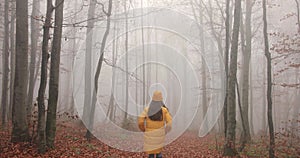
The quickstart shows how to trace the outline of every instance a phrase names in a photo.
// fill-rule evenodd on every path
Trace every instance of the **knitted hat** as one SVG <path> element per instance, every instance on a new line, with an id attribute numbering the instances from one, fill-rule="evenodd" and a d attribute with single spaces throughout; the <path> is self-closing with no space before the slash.
<path id="1" fill-rule="evenodd" d="M 163 101 L 163 99 L 161 91 L 155 91 L 153 94 L 152 100 L 155 101 Z"/>

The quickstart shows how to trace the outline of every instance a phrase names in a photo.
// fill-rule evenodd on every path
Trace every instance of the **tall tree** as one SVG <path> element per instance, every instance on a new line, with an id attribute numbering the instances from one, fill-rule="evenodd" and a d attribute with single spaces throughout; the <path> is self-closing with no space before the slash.
<path id="1" fill-rule="evenodd" d="M 273 123 L 272 112 L 272 72 L 271 59 L 271 55 L 269 51 L 269 44 L 267 28 L 267 15 L 266 4 L 266 0 L 263 0 L 262 6 L 263 8 L 263 31 L 264 37 L 265 51 L 265 55 L 267 62 L 267 105 L 268 103 L 267 114 L 268 119 L 269 133 L 270 138 L 269 145 L 269 156 L 270 158 L 274 158 L 275 156 L 274 147 L 275 149 L 275 139 Z"/>
<path id="2" fill-rule="evenodd" d="M 9 33 L 9 17 L 8 13 L 9 7 L 9 1 L 7 0 L 5 0 L 4 9 L 4 38 L 3 45 L 4 47 L 2 61 L 3 59 L 3 63 L 2 86 L 2 96 L 1 100 L 2 110 L 2 126 L 5 127 L 7 122 L 7 112 L 8 88 L 8 77 L 7 77 L 9 73 Z"/>
<path id="3" fill-rule="evenodd" d="M 205 114 L 207 111 L 207 100 L 206 83 L 206 66 L 204 60 L 205 52 L 204 35 L 204 31 L 203 26 L 204 28 L 203 12 L 204 8 L 202 5 L 202 3 L 199 3 L 199 8 L 198 10 L 199 14 L 199 18 L 196 14 L 194 6 L 193 0 L 190 1 L 194 17 L 198 25 L 197 24 L 199 31 L 200 45 L 202 60 L 202 66 L 201 64 L 202 70 L 202 80 L 201 78 L 202 84 L 202 104 L 203 110 L 202 108 L 203 114 L 203 120 L 205 116 Z"/>
<path id="4" fill-rule="evenodd" d="M 225 95 L 224 106 L 223 110 L 224 114 L 224 129 L 225 137 L 226 137 L 228 125 L 227 124 L 227 113 L 228 109 L 227 104 L 228 92 L 227 94 L 228 84 L 228 80 L 229 58 L 230 40 L 230 14 L 229 10 L 230 6 L 230 0 L 226 0 L 226 10 L 225 29 L 225 48 L 224 56 L 225 72 L 225 92 L 226 90 Z"/>
<path id="5" fill-rule="evenodd" d="M 116 71 L 115 65 L 116 67 L 116 61 L 118 54 L 118 39 L 114 39 L 116 40 L 113 40 L 112 53 L 112 80 L 111 85 L 112 83 L 110 98 L 109 105 L 107 113 L 107 115 L 105 116 L 109 117 L 110 121 L 115 121 L 115 111 L 116 109 L 114 101 L 114 91 L 115 87 Z M 113 37 L 117 36 L 116 35 L 117 25 L 118 24 L 114 23 L 113 32 L 114 30 Z M 116 8 L 114 12 L 115 14 L 116 12 Z M 117 7 L 118 6 L 114 7 L 117 8 Z"/>
<path id="6" fill-rule="evenodd" d="M 30 60 L 29 79 L 29 85 L 27 103 L 27 115 L 30 117 L 32 111 L 33 97 L 34 89 L 35 85 L 35 81 L 34 79 L 35 75 L 36 61 L 36 56 L 38 45 L 39 31 L 39 23 L 37 19 L 39 15 L 40 1 L 38 0 L 33 0 L 32 10 L 31 17 L 31 51 Z"/>
<path id="7" fill-rule="evenodd" d="M 235 148 L 235 138 L 236 132 L 235 134 L 236 124 L 236 96 L 235 89 L 236 89 L 235 85 L 237 81 L 236 82 L 237 64 L 237 57 L 239 36 L 240 20 L 241 4 L 241 0 L 236 0 L 235 2 L 234 17 L 233 32 L 231 44 L 230 61 L 230 65 L 228 77 L 227 102 L 227 124 L 228 128 L 227 129 L 225 146 L 224 151 L 224 156 L 234 156 L 238 154 Z"/>
<path id="8" fill-rule="evenodd" d="M 98 86 L 98 82 L 101 70 L 104 57 L 104 53 L 106 42 L 110 31 L 110 27 L 112 8 L 112 0 L 109 0 L 107 12 L 103 7 L 104 14 L 106 15 L 106 29 L 103 36 L 100 49 L 100 57 L 96 68 L 96 72 L 94 78 L 94 88 L 92 96 L 92 104 L 91 109 L 89 115 L 88 127 L 87 138 L 89 141 L 91 138 L 91 131 L 88 131 L 93 129 L 94 119 L 95 111 L 95 107 L 97 99 Z"/>
<path id="9" fill-rule="evenodd" d="M 11 142 L 16 142 L 29 141 L 29 133 L 27 121 L 26 116 L 26 98 L 27 94 L 28 60 L 28 0 L 17 0 L 16 3 L 16 55 L 15 62 L 16 60 L 15 69 L 14 92 L 13 98 L 12 115 L 12 119 L 13 125 Z"/>
<path id="10" fill-rule="evenodd" d="M 51 19 L 53 10 L 52 1 L 53 0 L 47 0 L 47 6 L 46 17 L 45 22 L 43 28 L 43 35 L 42 50 L 42 54 L 41 73 L 40 86 L 38 92 L 38 143 L 38 151 L 43 154 L 46 150 L 46 137 L 45 132 L 46 126 L 45 121 L 45 92 L 47 84 L 47 78 L 48 70 L 47 72 L 48 60 L 49 56 L 48 55 L 48 51 L 50 35 Z"/>
<path id="11" fill-rule="evenodd" d="M 246 8 L 245 27 L 245 42 L 246 42 L 244 51 L 243 52 L 243 67 L 242 76 L 243 74 L 242 80 L 243 78 L 242 85 L 242 110 L 241 108 L 243 120 L 243 124 L 245 128 L 245 131 L 243 130 L 241 138 L 242 144 L 244 144 L 250 141 L 251 139 L 250 131 L 249 118 L 249 91 L 249 75 L 251 54 L 252 42 L 251 20 L 252 12 L 252 0 L 246 0 Z"/>
<path id="12" fill-rule="evenodd" d="M 13 100 L 14 88 L 14 84 L 15 66 L 15 15 L 15 0 L 12 0 L 11 3 L 11 9 L 10 26 L 10 42 L 11 46 L 10 51 L 10 96 L 8 112 L 8 118 L 11 119 L 12 109 Z"/>
<path id="13" fill-rule="evenodd" d="M 76 114 L 74 99 L 74 94 L 72 93 L 73 89 L 73 86 L 71 85 L 74 85 L 72 78 L 73 78 L 73 70 L 74 70 L 73 66 L 74 64 L 77 51 L 77 46 L 76 44 L 77 40 L 76 35 L 77 37 L 77 27 L 73 26 L 71 29 L 71 40 L 69 46 L 70 52 L 71 50 L 70 56 L 70 60 L 68 63 L 69 66 L 67 67 L 70 67 L 70 71 L 67 73 L 69 74 L 67 78 L 72 82 L 70 82 L 68 83 L 66 88 L 68 91 L 68 99 L 67 101 L 68 107 L 67 111 L 68 110 L 72 116 Z M 78 0 L 74 0 L 75 1 L 74 8 L 76 12 L 77 10 L 78 12 L 79 8 Z M 72 23 L 76 23 L 75 22 L 78 18 L 78 14 L 75 13 L 73 20 L 72 18 L 71 21 Z M 71 94 L 70 92 L 71 90 Z"/>
<path id="14" fill-rule="evenodd" d="M 125 56 L 126 60 L 125 58 L 125 68 L 126 72 L 128 72 L 128 16 L 127 1 L 125 0 L 124 3 L 125 19 L 125 54 L 126 52 Z M 128 95 L 129 91 L 128 92 L 129 84 L 129 77 L 128 73 L 126 73 L 126 80 L 125 95 L 126 95 L 125 98 L 125 117 L 124 121 L 126 121 L 128 116 L 128 101 L 129 93 Z"/>
<path id="15" fill-rule="evenodd" d="M 96 1 L 94 0 L 90 0 L 90 2 L 88 11 L 87 24 L 86 39 L 86 43 L 85 65 L 85 78 L 84 101 L 83 117 L 83 121 L 84 123 L 88 123 L 89 121 L 89 113 L 91 109 L 91 105 L 92 87 L 92 79 L 91 81 L 92 75 L 92 57 L 93 37 L 93 31 L 95 20 L 94 21 L 95 15 Z M 88 129 L 85 136 L 88 140 L 91 134 L 89 130 Z"/>
<path id="16" fill-rule="evenodd" d="M 49 97 L 47 113 L 46 128 L 46 143 L 48 147 L 53 148 L 54 148 L 54 142 L 56 131 L 56 120 L 57 102 L 58 98 L 59 78 L 59 72 L 61 48 L 62 27 L 63 17 L 63 12 L 64 0 L 56 0 L 55 3 L 55 15 L 54 30 L 52 47 L 51 56 L 50 74 L 49 87 Z"/>
<path id="17" fill-rule="evenodd" d="M 114 94 L 115 87 L 116 73 L 116 65 L 118 53 L 118 39 L 114 39 L 116 40 L 113 40 L 112 57 L 112 64 L 113 62 L 112 71 L 112 82 L 111 93 L 107 115 L 111 121 L 115 122 L 115 117 L 116 107 L 114 101 L 115 101 Z M 119 33 L 118 26 L 119 26 L 117 22 L 115 22 L 114 25 L 113 29 L 114 33 L 113 32 L 113 37 L 116 37 L 116 33 L 117 34 Z M 119 7 L 118 3 L 116 3 L 114 11 L 114 14 L 116 14 Z"/>

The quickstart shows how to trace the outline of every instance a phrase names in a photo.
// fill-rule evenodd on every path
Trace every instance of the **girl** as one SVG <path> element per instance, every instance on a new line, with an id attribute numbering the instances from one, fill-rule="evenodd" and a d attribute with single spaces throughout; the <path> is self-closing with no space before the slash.
<path id="1" fill-rule="evenodd" d="M 164 104 L 163 101 L 162 93 L 159 91 L 155 91 L 153 95 L 152 100 L 150 104 L 150 106 L 146 107 L 142 113 L 140 115 L 138 119 L 138 125 L 140 129 L 140 130 L 144 132 L 144 150 L 148 155 L 149 153 L 149 158 L 154 158 L 154 155 L 156 155 L 156 158 L 162 158 L 162 153 L 161 155 L 162 148 L 164 145 L 165 134 L 171 130 L 172 118 L 168 110 Z"/>

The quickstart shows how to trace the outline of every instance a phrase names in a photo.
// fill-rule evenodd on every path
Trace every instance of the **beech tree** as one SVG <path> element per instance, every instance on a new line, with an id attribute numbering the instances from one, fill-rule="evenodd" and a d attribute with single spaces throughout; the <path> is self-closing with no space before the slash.
<path id="1" fill-rule="evenodd" d="M 265 49 L 265 54 L 267 62 L 267 108 L 267 114 L 269 130 L 269 135 L 270 139 L 269 146 L 269 156 L 270 158 L 274 158 L 275 156 L 274 147 L 275 149 L 275 137 L 273 124 L 272 107 L 272 70 L 271 59 L 271 55 L 269 51 L 269 45 L 267 23 L 267 15 L 266 4 L 266 0 L 263 0 L 262 6 L 263 8 L 263 30 Z"/>
<path id="2" fill-rule="evenodd" d="M 54 142 L 56 130 L 56 122 L 57 102 L 58 98 L 59 78 L 59 71 L 61 48 L 62 29 L 63 19 L 63 12 L 64 0 L 56 0 L 55 3 L 55 15 L 54 30 L 52 47 L 51 52 L 51 61 L 50 70 L 49 91 L 49 97 L 47 113 L 46 128 L 46 143 L 48 147 L 53 148 L 54 148 Z"/>
<path id="3" fill-rule="evenodd" d="M 43 32 L 42 53 L 41 74 L 40 84 L 38 92 L 38 133 L 38 151 L 43 154 L 46 150 L 46 135 L 45 131 L 46 127 L 45 121 L 45 94 L 47 83 L 47 79 L 48 73 L 47 68 L 49 55 L 48 52 L 50 33 L 51 21 L 52 13 L 54 8 L 52 5 L 52 0 L 47 0 L 47 6 L 46 17 L 45 22 L 43 28 Z"/>
<path id="4" fill-rule="evenodd" d="M 14 88 L 14 84 L 15 66 L 15 17 L 16 19 L 15 10 L 15 0 L 12 0 L 11 3 L 11 8 L 12 8 L 10 20 L 10 45 L 11 43 L 10 52 L 10 87 L 10 96 L 9 101 L 8 114 L 8 118 L 11 119 L 12 115 L 12 108 L 13 100 Z"/>
<path id="5" fill-rule="evenodd" d="M 243 63 L 242 80 L 243 78 L 242 85 L 242 110 L 241 108 L 243 120 L 242 121 L 244 128 L 245 126 L 245 132 L 244 129 L 241 136 L 242 148 L 243 148 L 245 144 L 251 140 L 249 118 L 248 112 L 249 110 L 249 76 L 251 52 L 252 44 L 252 38 L 251 23 L 252 7 L 253 3 L 252 0 L 246 0 L 246 7 L 245 26 L 245 44 L 243 52 Z M 240 33 L 244 35 L 244 31 Z"/>
<path id="6" fill-rule="evenodd" d="M 9 1 L 7 0 L 5 0 L 4 9 L 5 9 L 4 14 L 4 35 L 3 48 L 4 46 L 3 53 L 2 61 L 3 63 L 3 74 L 1 75 L 6 76 L 2 78 L 2 96 L 1 100 L 2 110 L 2 126 L 5 127 L 7 122 L 7 112 L 8 88 L 8 77 L 6 77 L 9 73 L 9 33 L 9 17 L 8 13 L 9 7 Z"/>
<path id="7" fill-rule="evenodd" d="M 230 62 L 229 72 L 228 76 L 227 103 L 227 127 L 226 140 L 224 150 L 224 156 L 234 156 L 238 154 L 235 148 L 235 141 L 236 131 L 235 133 L 236 125 L 236 95 L 235 91 L 236 87 L 235 86 L 237 82 L 236 74 L 237 72 L 237 60 L 238 46 L 239 36 L 240 18 L 241 4 L 241 0 L 236 0 L 235 2 L 234 17 L 234 21 L 232 39 L 231 43 Z"/>
<path id="8" fill-rule="evenodd" d="M 32 10 L 31 17 L 31 44 L 30 63 L 29 68 L 30 66 L 29 73 L 29 85 L 27 103 L 27 115 L 30 116 L 32 111 L 33 101 L 33 96 L 35 84 L 34 76 L 35 78 L 36 60 L 36 56 L 38 47 L 39 31 L 39 23 L 37 19 L 39 15 L 40 3 L 40 1 L 38 0 L 33 0 Z"/>
<path id="9" fill-rule="evenodd" d="M 91 109 L 91 104 L 92 86 L 91 82 L 92 74 L 92 59 L 93 35 L 93 31 L 95 20 L 93 20 L 95 17 L 95 12 L 96 4 L 95 0 L 90 0 L 88 12 L 87 23 L 86 39 L 86 43 L 85 65 L 85 81 L 84 98 L 84 102 L 83 117 L 82 115 L 83 122 L 88 123 L 89 119 L 89 113 Z M 88 140 L 91 134 L 89 130 L 88 129 L 85 136 Z"/>
<path id="10" fill-rule="evenodd" d="M 28 0 L 17 0 L 16 3 L 16 55 L 15 62 L 16 60 L 15 68 L 14 91 L 13 99 L 12 114 L 12 119 L 13 125 L 11 142 L 16 142 L 29 141 L 29 133 L 27 121 L 26 116 L 26 104 L 28 73 Z"/>

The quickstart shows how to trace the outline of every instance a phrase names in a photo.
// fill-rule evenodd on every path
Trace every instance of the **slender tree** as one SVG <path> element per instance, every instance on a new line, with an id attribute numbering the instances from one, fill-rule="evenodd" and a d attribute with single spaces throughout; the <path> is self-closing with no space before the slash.
<path id="1" fill-rule="evenodd" d="M 224 113 L 224 129 L 225 137 L 226 137 L 228 125 L 227 127 L 227 113 L 228 109 L 227 106 L 227 102 L 228 94 L 227 96 L 228 82 L 228 70 L 229 64 L 228 66 L 229 61 L 229 57 L 230 39 L 230 14 L 229 10 L 230 6 L 230 0 L 226 0 L 226 10 L 225 29 L 226 34 L 225 41 L 225 50 L 224 54 L 225 72 L 226 76 L 225 77 L 225 98 L 223 111 Z"/>
<path id="2" fill-rule="evenodd" d="M 240 20 L 241 4 L 241 0 L 235 0 L 234 19 L 233 32 L 231 44 L 230 63 L 230 67 L 228 76 L 227 103 L 227 116 L 228 114 L 227 122 L 227 126 L 228 126 L 227 130 L 225 146 L 224 151 L 224 156 L 234 156 L 238 154 L 235 148 L 235 141 L 236 131 L 235 133 L 236 125 L 236 95 L 235 90 L 237 67 L 237 57 L 239 36 Z"/>
<path id="3" fill-rule="evenodd" d="M 202 5 L 202 3 L 199 4 L 199 8 L 198 10 L 199 14 L 199 18 L 196 14 L 194 6 L 193 0 L 190 1 L 191 4 L 194 17 L 198 25 L 198 29 L 201 31 L 199 33 L 200 45 L 202 60 L 202 66 L 201 64 L 202 70 L 202 80 L 201 78 L 202 84 L 202 104 L 203 110 L 202 108 L 203 114 L 203 120 L 205 116 L 205 114 L 207 111 L 207 100 L 206 83 L 206 66 L 204 60 L 205 51 L 204 36 L 204 31 L 203 26 L 204 28 L 203 12 L 204 8 Z"/>
<path id="4" fill-rule="evenodd" d="M 95 20 L 93 20 L 95 16 L 95 12 L 96 4 L 95 0 L 90 0 L 89 8 L 88 11 L 88 15 L 87 20 L 88 20 L 87 24 L 86 39 L 86 43 L 85 65 L 85 83 L 84 104 L 83 117 L 83 121 L 84 123 L 88 123 L 89 121 L 89 113 L 91 109 L 92 86 L 92 79 L 91 81 L 92 75 L 92 57 L 93 37 L 93 31 Z M 89 130 L 88 129 L 85 136 L 88 140 L 91 134 Z"/>
<path id="5" fill-rule="evenodd" d="M 243 52 L 243 69 L 242 76 L 243 74 L 242 80 L 243 78 L 242 85 L 242 106 L 242 110 L 241 108 L 243 120 L 243 124 L 245 128 L 245 132 L 244 129 L 242 133 L 241 139 L 243 146 L 248 142 L 251 140 L 250 130 L 249 119 L 249 111 L 249 75 L 251 54 L 252 42 L 251 20 L 252 12 L 252 0 L 246 0 L 246 8 L 245 27 L 245 48 Z"/>
<path id="6" fill-rule="evenodd" d="M 51 20 L 53 9 L 54 9 L 52 5 L 52 0 L 47 0 L 47 6 L 46 17 L 45 22 L 43 28 L 43 32 L 42 53 L 41 74 L 40 84 L 38 92 L 38 143 L 38 151 L 43 154 L 46 150 L 46 137 L 45 132 L 46 128 L 45 119 L 45 92 L 47 84 L 47 78 L 48 70 L 47 72 L 48 60 L 49 56 L 48 51 L 50 35 Z"/>
<path id="7" fill-rule="evenodd" d="M 264 63 L 263 66 L 263 81 L 262 92 L 263 90 L 262 94 L 263 92 L 262 97 L 262 105 L 264 105 L 262 108 L 262 121 L 263 119 L 262 125 L 262 129 L 264 134 L 266 135 L 267 133 L 267 116 L 266 118 L 267 113 L 266 110 L 267 112 L 267 107 L 265 105 L 267 105 L 267 101 L 266 97 L 267 95 L 265 83 L 266 83 L 266 75 L 267 75 L 266 71 L 267 67 L 266 68 L 266 63 Z"/>
<path id="8" fill-rule="evenodd" d="M 266 4 L 266 0 L 263 0 L 262 6 L 263 8 L 263 31 L 264 37 L 265 51 L 265 55 L 267 62 L 267 105 L 267 112 L 269 131 L 270 140 L 269 143 L 269 156 L 270 158 L 274 158 L 275 156 L 275 150 L 274 152 L 275 144 L 275 139 L 273 123 L 272 112 L 272 72 L 271 59 L 271 55 L 269 51 L 269 43 L 267 29 L 267 15 Z"/>
<path id="9" fill-rule="evenodd" d="M 5 0 L 4 9 L 4 38 L 3 45 L 4 47 L 2 60 L 3 64 L 2 85 L 2 96 L 1 100 L 2 110 L 2 126 L 5 127 L 7 122 L 7 110 L 8 90 L 8 77 L 7 77 L 9 73 L 9 33 L 9 17 L 8 13 L 9 7 L 9 1 L 7 0 Z"/>
<path id="10" fill-rule="evenodd" d="M 126 72 L 128 72 L 128 16 L 127 1 L 125 0 L 124 2 L 125 18 L 125 54 L 126 52 L 125 56 L 126 60 L 125 58 L 125 68 Z M 125 92 L 126 96 L 125 97 L 125 117 L 124 121 L 126 121 L 128 116 L 128 101 L 129 93 L 128 95 L 129 91 L 128 92 L 129 84 L 129 77 L 128 73 L 126 73 L 126 87 Z"/>
<path id="11" fill-rule="evenodd" d="M 12 112 L 13 97 L 14 91 L 14 84 L 15 66 L 15 17 L 16 19 L 15 10 L 15 0 L 12 0 L 11 3 L 11 8 L 12 8 L 10 20 L 10 45 L 11 43 L 10 52 L 10 96 L 8 112 L 8 118 L 11 119 L 12 115 L 11 116 Z"/>
<path id="12" fill-rule="evenodd" d="M 37 19 L 39 15 L 40 1 L 38 0 L 33 0 L 32 10 L 31 17 L 31 51 L 30 60 L 29 79 L 29 85 L 27 103 L 27 115 L 30 117 L 32 110 L 33 98 L 33 96 L 35 84 L 34 76 L 35 78 L 36 60 L 36 56 L 38 45 L 39 31 L 37 31 L 39 28 L 39 23 Z"/>
<path id="13" fill-rule="evenodd" d="M 27 94 L 28 60 L 28 0 L 17 0 L 16 3 L 16 55 L 15 62 L 16 60 L 15 69 L 14 92 L 13 98 L 12 115 L 12 119 L 13 125 L 11 142 L 16 142 L 29 141 L 29 133 L 27 121 L 26 116 L 26 98 Z"/>
<path id="14" fill-rule="evenodd" d="M 62 32 L 63 12 L 64 0 L 56 0 L 55 3 L 55 15 L 54 30 L 52 47 L 51 56 L 50 75 L 49 86 L 49 97 L 47 113 L 46 128 L 46 143 L 48 147 L 53 148 L 54 148 L 54 142 L 56 131 L 56 120 L 57 102 L 58 98 L 59 78 L 59 67 L 60 63 L 61 45 Z"/>
<path id="15" fill-rule="evenodd" d="M 114 115 L 115 109 L 116 111 L 114 100 L 114 91 L 115 87 L 116 71 L 115 64 L 116 66 L 116 58 L 118 54 L 118 48 L 117 50 L 118 44 L 118 39 L 114 39 L 116 40 L 113 40 L 112 53 L 112 80 L 111 85 L 112 83 L 109 105 L 107 112 L 107 115 L 106 115 L 111 121 L 115 121 Z M 113 29 L 114 33 L 113 37 L 117 36 L 116 35 L 117 24 L 115 22 L 114 25 Z M 116 10 L 115 8 L 115 12 L 116 14 Z"/>

